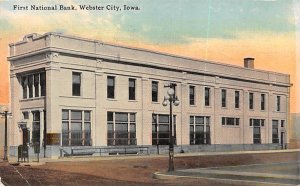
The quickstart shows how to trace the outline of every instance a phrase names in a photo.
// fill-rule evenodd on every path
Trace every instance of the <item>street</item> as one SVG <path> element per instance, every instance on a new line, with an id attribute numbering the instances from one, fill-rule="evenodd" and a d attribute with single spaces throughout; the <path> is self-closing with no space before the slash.
<path id="1" fill-rule="evenodd" d="M 219 180 L 185 178 L 160 180 L 152 177 L 155 172 L 161 172 L 166 173 L 168 165 L 168 156 L 113 156 L 115 157 L 81 158 L 75 158 L 71 161 L 67 158 L 59 160 L 56 162 L 51 162 L 38 166 L 14 166 L 4 162 L 0 162 L 0 176 L 6 185 L 123 185 L 180 185 L 229 185 L 236 185 L 233 183 L 225 183 Z M 186 169 L 216 167 L 242 165 L 269 163 L 290 162 L 298 160 L 300 152 L 280 152 L 278 153 L 239 154 L 188 156 L 180 156 L 175 154 L 175 170 Z"/>

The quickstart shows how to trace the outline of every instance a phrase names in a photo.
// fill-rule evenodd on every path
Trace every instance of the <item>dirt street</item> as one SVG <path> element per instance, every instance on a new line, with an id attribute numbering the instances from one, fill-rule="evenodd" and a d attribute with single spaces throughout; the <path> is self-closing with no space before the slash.
<path id="1" fill-rule="evenodd" d="M 69 162 L 65 161 L 49 163 L 39 166 L 12 166 L 5 163 L 0 163 L 0 177 L 9 185 L 120 185 L 124 186 L 129 185 L 220 185 L 219 181 L 200 179 L 186 179 L 158 180 L 153 178 L 152 176 L 154 172 L 166 172 L 168 165 L 168 157 L 157 157 L 145 156 L 143 157 L 131 157 L 127 159 L 122 158 L 100 160 L 82 161 L 75 161 Z M 215 155 L 201 156 L 175 157 L 175 169 L 181 169 L 209 167 L 232 165 L 253 164 L 261 163 L 286 162 L 298 160 L 300 156 L 300 152 L 289 152 L 284 153 L 249 154 L 237 155 Z"/>

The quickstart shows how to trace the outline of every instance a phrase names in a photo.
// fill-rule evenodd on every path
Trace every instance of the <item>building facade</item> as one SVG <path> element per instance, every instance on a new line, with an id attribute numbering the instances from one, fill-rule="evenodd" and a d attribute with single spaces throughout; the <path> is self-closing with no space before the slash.
<path id="1" fill-rule="evenodd" d="M 169 108 L 161 105 L 168 91 L 164 86 L 169 82 L 176 83 L 176 95 L 180 101 L 179 106 L 173 106 L 173 119 L 176 150 L 182 149 L 186 151 L 213 150 L 219 150 L 280 148 L 288 143 L 287 134 L 287 125 L 289 125 L 289 94 L 290 84 L 289 75 L 254 69 L 254 58 L 244 58 L 244 68 L 215 62 L 194 59 L 142 49 L 121 46 L 57 33 L 47 33 L 43 35 L 33 34 L 26 35 L 22 41 L 10 44 L 10 55 L 11 111 L 14 116 L 11 120 L 9 136 L 12 156 L 17 146 L 24 143 L 44 145 L 50 155 L 58 148 L 101 146 L 144 146 L 155 147 L 158 143 L 163 149 L 169 142 Z"/>

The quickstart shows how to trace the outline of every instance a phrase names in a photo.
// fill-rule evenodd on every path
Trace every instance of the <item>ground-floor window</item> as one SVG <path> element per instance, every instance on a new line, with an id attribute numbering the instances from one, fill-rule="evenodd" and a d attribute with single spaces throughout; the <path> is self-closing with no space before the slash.
<path id="1" fill-rule="evenodd" d="M 208 116 L 190 116 L 190 143 L 191 145 L 202 144 L 210 144 L 210 117 Z"/>
<path id="2" fill-rule="evenodd" d="M 169 145 L 170 138 L 169 133 L 170 129 L 169 128 L 170 121 L 170 117 L 169 115 L 159 114 L 152 114 L 152 145 Z M 177 116 L 173 115 L 173 121 L 172 119 L 173 127 L 173 132 L 174 140 L 174 144 L 176 144 L 176 117 Z"/>
<path id="3" fill-rule="evenodd" d="M 65 146 L 88 146 L 92 145 L 91 142 L 91 111 L 75 110 L 62 110 L 62 145 Z"/>
<path id="4" fill-rule="evenodd" d="M 277 120 L 272 120 L 272 143 L 279 143 L 279 136 L 278 129 L 279 121 Z"/>
<path id="5" fill-rule="evenodd" d="M 32 113 L 33 117 L 32 128 L 32 144 L 33 142 L 36 146 L 38 144 L 39 146 L 40 142 L 40 112 L 38 111 L 33 111 Z"/>
<path id="6" fill-rule="evenodd" d="M 249 121 L 249 125 L 252 126 L 253 126 L 253 143 L 256 144 L 260 144 L 261 142 L 261 127 L 264 127 L 265 123 L 265 119 L 253 119 L 252 117 Z"/>
<path id="7" fill-rule="evenodd" d="M 122 145 L 135 145 L 137 144 L 136 135 L 136 113 L 118 112 L 107 112 L 107 145 L 109 146 Z"/>

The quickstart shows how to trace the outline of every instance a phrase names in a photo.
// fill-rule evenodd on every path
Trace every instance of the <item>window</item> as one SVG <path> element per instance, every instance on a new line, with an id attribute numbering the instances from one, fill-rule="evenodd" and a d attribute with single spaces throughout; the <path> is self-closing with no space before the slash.
<path id="1" fill-rule="evenodd" d="M 135 100 L 136 99 L 135 94 L 136 84 L 136 80 L 131 78 L 129 78 L 129 100 Z"/>
<path id="2" fill-rule="evenodd" d="M 205 106 L 210 106 L 210 88 L 206 87 L 205 88 Z"/>
<path id="3" fill-rule="evenodd" d="M 156 81 L 152 81 L 152 102 L 158 102 L 158 82 Z"/>
<path id="4" fill-rule="evenodd" d="M 62 145 L 65 146 L 90 146 L 91 144 L 91 111 L 73 110 L 62 110 Z"/>
<path id="5" fill-rule="evenodd" d="M 40 144 L 40 112 L 38 111 L 33 111 L 32 113 L 33 117 L 32 128 L 32 142 L 35 144 Z"/>
<path id="6" fill-rule="evenodd" d="M 253 93 L 249 93 L 249 109 L 253 109 L 254 107 L 254 94 Z"/>
<path id="7" fill-rule="evenodd" d="M 170 136 L 169 135 L 169 127 L 170 120 L 169 122 L 170 116 L 168 115 L 156 114 L 152 114 L 152 145 L 169 145 Z M 173 121 L 173 128 L 172 126 L 174 139 L 174 144 L 176 144 L 176 117 L 174 114 L 173 118 L 172 123 Z"/>
<path id="8" fill-rule="evenodd" d="M 279 107 L 281 106 L 280 103 L 280 96 L 277 96 L 277 111 L 280 111 L 281 108 Z"/>
<path id="9" fill-rule="evenodd" d="M 29 94 L 29 98 L 33 98 L 33 75 L 29 75 L 31 76 L 28 76 L 28 86 Z"/>
<path id="10" fill-rule="evenodd" d="M 190 105 L 195 105 L 195 86 L 189 86 L 189 91 Z"/>
<path id="11" fill-rule="evenodd" d="M 264 127 L 265 123 L 265 119 L 256 119 L 250 118 L 249 122 L 249 126 L 259 126 Z"/>
<path id="12" fill-rule="evenodd" d="M 226 91 L 227 90 L 223 89 L 221 91 L 221 99 L 222 107 L 226 107 Z"/>
<path id="13" fill-rule="evenodd" d="M 107 98 L 111 98 L 114 99 L 115 97 L 115 77 L 111 76 L 108 76 L 107 79 Z"/>
<path id="14" fill-rule="evenodd" d="M 22 112 L 23 116 L 23 119 L 29 119 L 29 114 L 26 110 L 25 112 Z"/>
<path id="15" fill-rule="evenodd" d="M 265 110 L 265 94 L 261 94 L 261 110 Z"/>
<path id="16" fill-rule="evenodd" d="M 72 75 L 72 95 L 75 96 L 80 96 L 81 92 L 81 73 L 77 72 L 73 72 Z"/>
<path id="17" fill-rule="evenodd" d="M 108 146 L 127 145 L 135 145 L 137 144 L 136 139 L 136 115 L 135 113 L 115 112 L 107 112 L 107 144 Z"/>
<path id="18" fill-rule="evenodd" d="M 40 84 L 39 82 L 40 80 L 39 74 L 34 74 L 34 89 L 35 97 L 39 97 L 39 92 L 40 92 L 39 90 L 40 86 L 39 88 Z"/>
<path id="19" fill-rule="evenodd" d="M 235 91 L 235 108 L 239 108 L 240 106 L 239 107 L 240 97 L 240 92 L 239 91 Z"/>
<path id="20" fill-rule="evenodd" d="M 253 129 L 253 143 L 256 144 L 260 144 L 261 142 L 261 130 L 260 126 L 254 126 Z"/>
<path id="21" fill-rule="evenodd" d="M 86 145 L 92 145 L 91 142 L 91 112 L 89 111 L 84 111 L 84 126 L 83 135 L 84 133 L 83 140 L 83 144 Z"/>
<path id="22" fill-rule="evenodd" d="M 256 144 L 260 144 L 261 142 L 261 126 L 262 128 L 265 124 L 265 120 L 263 119 L 256 119 L 250 118 L 249 123 L 250 126 L 253 126 L 253 143 Z"/>
<path id="23" fill-rule="evenodd" d="M 210 117 L 208 116 L 190 116 L 190 143 L 191 145 L 202 144 L 210 144 Z"/>
<path id="24" fill-rule="evenodd" d="M 23 92 L 23 99 L 27 99 L 27 87 L 28 85 L 27 76 L 23 76 L 22 78 L 21 76 L 21 84 Z"/>
<path id="25" fill-rule="evenodd" d="M 42 73 L 37 73 L 21 76 L 20 80 L 21 82 L 23 96 L 23 99 L 45 96 L 46 94 L 46 81 L 45 72 L 40 72 Z"/>
<path id="26" fill-rule="evenodd" d="M 41 96 L 45 96 L 46 94 L 46 73 L 41 73 L 40 76 L 40 84 L 41 92 Z"/>
<path id="27" fill-rule="evenodd" d="M 281 120 L 281 127 L 285 127 L 285 120 Z"/>
<path id="28" fill-rule="evenodd" d="M 278 127 L 279 121 L 277 120 L 272 120 L 272 143 L 279 143 L 279 138 Z"/>
<path id="29" fill-rule="evenodd" d="M 222 125 L 235 126 L 239 126 L 240 120 L 240 118 L 228 117 L 222 117 Z"/>

